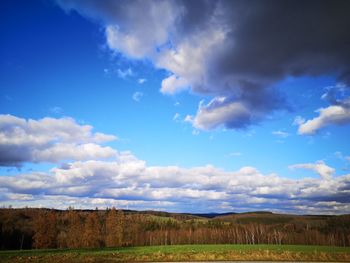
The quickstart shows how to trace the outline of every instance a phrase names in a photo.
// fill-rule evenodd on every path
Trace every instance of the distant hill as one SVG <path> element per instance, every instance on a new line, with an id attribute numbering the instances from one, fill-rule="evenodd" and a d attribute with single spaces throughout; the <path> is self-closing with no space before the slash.
<path id="1" fill-rule="evenodd" d="M 189 214 L 191 215 L 201 217 L 210 218 L 214 218 L 224 216 L 237 214 L 233 212 L 228 212 L 226 213 L 199 213 Z"/>

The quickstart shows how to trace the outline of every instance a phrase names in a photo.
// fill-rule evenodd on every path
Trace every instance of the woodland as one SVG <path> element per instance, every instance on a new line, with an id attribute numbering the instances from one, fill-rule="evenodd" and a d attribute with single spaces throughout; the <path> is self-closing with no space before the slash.
<path id="1" fill-rule="evenodd" d="M 0 249 L 4 250 L 19 249 L 66 248 L 94 248 L 140 246 L 191 244 L 243 244 L 312 245 L 343 246 L 350 246 L 350 215 L 303 215 L 275 214 L 268 212 L 235 213 L 221 214 L 188 214 L 145 211 L 118 210 L 114 208 L 103 210 L 76 210 L 72 208 L 65 210 L 30 208 L 17 209 L 11 208 L 1 208 L 0 213 Z"/>

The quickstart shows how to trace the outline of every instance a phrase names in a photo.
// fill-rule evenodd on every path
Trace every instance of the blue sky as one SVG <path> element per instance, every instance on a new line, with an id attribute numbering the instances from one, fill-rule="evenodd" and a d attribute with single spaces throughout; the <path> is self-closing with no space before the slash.
<path id="1" fill-rule="evenodd" d="M 350 148 L 349 144 L 350 120 L 348 78 L 344 72 L 349 72 L 350 64 L 342 58 L 349 58 L 349 51 L 341 50 L 348 37 L 339 29 L 349 24 L 349 17 L 341 20 L 344 1 L 335 1 L 335 13 L 328 14 L 317 5 L 311 18 L 300 17 L 301 22 L 319 21 L 319 34 L 328 39 L 324 45 L 317 43 L 318 33 L 303 41 L 308 29 L 293 28 L 288 20 L 280 23 L 298 40 L 279 43 L 269 49 L 276 39 L 284 39 L 279 30 L 261 35 L 250 26 L 256 22 L 254 15 L 239 18 L 235 10 L 241 8 L 251 9 L 257 4 L 262 20 L 267 11 L 256 3 L 249 5 L 239 1 L 214 1 L 209 5 L 199 0 L 203 12 L 182 1 L 152 1 L 146 2 L 100 1 L 2 1 L 1 6 L 0 41 L 0 132 L 1 136 L 0 151 L 3 156 L 0 162 L 1 185 L 0 201 L 3 205 L 64 207 L 73 204 L 77 207 L 115 206 L 139 209 L 146 208 L 185 212 L 271 210 L 281 212 L 312 213 L 345 213 L 350 207 Z M 340 16 L 338 28 L 322 29 L 321 16 L 334 20 L 334 15 Z M 250 179 L 245 179 L 244 174 L 255 176 L 261 183 L 249 189 Z M 71 130 L 90 130 L 86 136 L 72 135 Z M 75 165 L 85 174 L 93 173 L 92 177 L 76 176 Z M 28 180 L 37 182 L 38 186 L 25 188 L 22 184 Z M 136 173 L 130 178 L 122 173 L 129 168 Z M 222 16 L 217 17 L 214 11 L 227 6 Z M 96 132 L 115 137 L 96 139 Z M 109 192 L 102 189 L 109 180 L 113 186 Z M 306 10 L 305 6 L 294 5 L 291 11 Z M 76 190 L 82 177 L 86 188 Z M 72 191 L 53 191 L 59 185 Z M 62 185 L 63 178 L 69 177 L 70 185 Z M 285 7 L 281 6 L 274 10 L 282 15 Z M 271 177 L 276 176 L 276 185 L 270 185 Z M 245 21 L 245 28 L 241 30 L 239 21 Z M 245 41 L 255 39 L 260 46 Z M 113 166 L 109 172 L 104 171 L 104 166 Z M 230 27 L 238 24 L 236 32 Z M 276 190 L 281 183 L 285 188 Z M 72 170 L 72 175 L 62 173 Z M 232 178 L 239 182 L 230 184 Z"/>

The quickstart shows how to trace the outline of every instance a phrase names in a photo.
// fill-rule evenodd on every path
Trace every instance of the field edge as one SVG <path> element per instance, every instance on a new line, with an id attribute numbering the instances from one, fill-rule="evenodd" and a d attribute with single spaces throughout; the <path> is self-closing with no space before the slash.
<path id="1" fill-rule="evenodd" d="M 304 261 L 337 262 L 350 262 L 350 247 L 309 246 L 301 245 L 242 245 L 216 244 L 214 245 L 185 245 L 163 246 L 130 247 L 120 248 L 88 249 L 50 249 L 11 251 L 0 251 L 0 262 L 34 262 L 48 262 L 53 263 L 60 262 L 64 263 L 69 262 L 75 263 L 90 262 L 155 262 L 170 261 L 174 262 L 193 261 L 296 261 L 300 262 Z"/>

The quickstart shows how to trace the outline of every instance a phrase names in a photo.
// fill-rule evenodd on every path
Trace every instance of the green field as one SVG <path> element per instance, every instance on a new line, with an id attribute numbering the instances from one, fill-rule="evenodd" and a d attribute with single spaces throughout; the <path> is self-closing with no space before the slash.
<path id="1" fill-rule="evenodd" d="M 163 246 L 139 247 L 116 248 L 96 249 L 62 249 L 42 250 L 0 251 L 0 262 L 48 262 L 52 263 L 59 262 L 110 262 L 127 261 L 131 262 L 138 261 L 174 261 L 227 260 L 277 260 L 300 261 L 350 261 L 350 247 L 307 246 L 289 245 L 229 245 L 185 245 Z"/>

